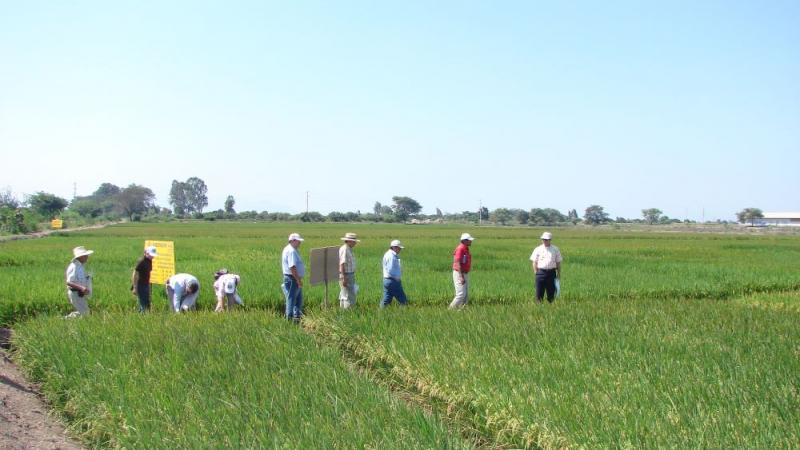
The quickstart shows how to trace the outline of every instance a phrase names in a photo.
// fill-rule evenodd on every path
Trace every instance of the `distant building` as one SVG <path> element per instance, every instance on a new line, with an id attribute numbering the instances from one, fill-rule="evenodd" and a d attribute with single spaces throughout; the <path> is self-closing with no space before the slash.
<path id="1" fill-rule="evenodd" d="M 800 212 L 765 212 L 762 219 L 757 220 L 757 223 L 769 226 L 795 226 L 800 227 Z"/>

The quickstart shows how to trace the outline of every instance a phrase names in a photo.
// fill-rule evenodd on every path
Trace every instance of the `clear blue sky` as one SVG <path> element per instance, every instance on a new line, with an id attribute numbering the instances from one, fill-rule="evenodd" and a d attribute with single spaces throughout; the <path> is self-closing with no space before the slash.
<path id="1" fill-rule="evenodd" d="M 488 207 L 583 209 L 592 204 L 601 204 L 612 217 L 640 218 L 642 209 L 655 207 L 676 218 L 730 219 L 745 206 L 770 211 L 800 211 L 800 1 L 549 2 L 377 2 L 51 1 L 5 2 L 0 10 L 0 189 L 10 188 L 17 197 L 43 190 L 71 199 L 75 182 L 78 195 L 88 195 L 104 182 L 146 185 L 156 193 L 158 205 L 167 206 L 171 180 L 199 176 L 208 184 L 209 210 L 221 208 L 227 195 L 235 196 L 237 210 L 304 211 L 307 190 L 312 211 L 370 211 L 376 201 L 390 205 L 392 195 L 412 196 L 424 206 L 423 212 L 476 210 L 479 202 Z"/>

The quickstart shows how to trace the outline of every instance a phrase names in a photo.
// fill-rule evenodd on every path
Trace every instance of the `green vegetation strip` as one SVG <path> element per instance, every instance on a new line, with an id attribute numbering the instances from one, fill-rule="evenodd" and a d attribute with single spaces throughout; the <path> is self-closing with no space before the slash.
<path id="1" fill-rule="evenodd" d="M 800 440 L 800 333 L 796 315 L 764 308 L 741 308 L 730 302 L 662 300 L 628 302 L 606 301 L 508 307 L 475 307 L 459 312 L 427 308 L 386 311 L 381 314 L 341 314 L 311 321 L 311 327 L 334 341 L 364 365 L 392 382 L 448 405 L 494 442 L 525 447 L 554 447 L 568 441 L 581 448 L 793 448 Z"/>
<path id="2" fill-rule="evenodd" d="M 445 385 L 438 384 L 421 372 L 414 369 L 413 365 L 399 355 L 387 352 L 381 345 L 363 336 L 349 334 L 339 327 L 329 318 L 318 316 L 304 320 L 304 327 L 323 343 L 337 347 L 341 352 L 344 358 L 367 372 L 378 382 L 405 398 L 422 405 L 445 417 L 466 438 L 482 448 L 526 448 L 547 449 L 568 447 L 566 440 L 553 434 L 545 428 L 534 424 L 525 425 L 506 410 L 494 410 L 493 406 L 456 392 Z"/>
<path id="3" fill-rule="evenodd" d="M 446 307 L 453 295 L 451 268 L 453 250 L 462 231 L 470 232 L 477 238 L 473 246 L 474 268 L 471 279 L 470 299 L 473 304 L 516 304 L 528 301 L 533 297 L 533 277 L 528 259 L 543 229 L 534 228 L 336 224 L 200 223 L 169 223 L 165 224 L 122 224 L 96 230 L 59 234 L 43 239 L 0 243 L 0 326 L 43 313 L 65 314 L 71 310 L 65 295 L 64 274 L 73 246 L 82 245 L 94 250 L 87 269 L 94 273 L 95 291 L 89 306 L 95 311 L 136 311 L 136 299 L 129 293 L 131 271 L 146 239 L 175 241 L 177 271 L 195 274 L 201 282 L 199 309 L 213 309 L 212 274 L 222 266 L 243 276 L 240 291 L 248 308 L 280 312 L 284 306 L 281 290 L 280 253 L 290 232 L 299 231 L 306 239 L 301 249 L 307 263 L 310 248 L 341 245 L 340 237 L 349 231 L 358 233 L 361 241 L 355 249 L 360 306 L 376 309 L 382 294 L 381 258 L 391 239 L 401 239 L 406 247 L 402 254 L 403 283 L 412 304 Z M 576 301 L 691 298 L 726 299 L 754 293 L 800 290 L 800 277 L 795 267 L 800 254 L 800 240 L 795 236 L 739 236 L 685 233 L 640 233 L 573 228 L 552 230 L 565 258 L 562 283 L 564 301 Z M 323 302 L 325 287 L 305 285 L 306 305 L 312 310 Z M 154 286 L 153 309 L 167 311 L 167 303 L 162 286 Z M 329 300 L 334 303 L 339 286 L 331 282 Z"/>
<path id="4" fill-rule="evenodd" d="M 295 325 L 264 314 L 236 314 L 214 315 L 202 313 L 194 315 L 95 315 L 81 320 L 39 319 L 18 324 L 15 331 L 16 358 L 33 379 L 41 382 L 44 395 L 68 420 L 70 431 L 90 447 L 123 448 L 471 448 L 467 442 L 451 434 L 443 424 L 424 411 L 392 397 L 387 391 L 345 367 L 336 350 L 321 348 Z"/>

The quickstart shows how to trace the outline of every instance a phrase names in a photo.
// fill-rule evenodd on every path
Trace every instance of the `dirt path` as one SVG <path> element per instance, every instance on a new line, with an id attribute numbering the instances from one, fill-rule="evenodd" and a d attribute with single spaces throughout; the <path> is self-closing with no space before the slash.
<path id="1" fill-rule="evenodd" d="M 41 399 L 35 386 L 27 382 L 20 371 L 9 358 L 6 350 L 0 349 L 0 449 L 26 450 L 31 449 L 83 449 L 80 445 L 67 437 L 64 427 L 47 413 L 48 408 Z M 0 328 L 0 344 L 7 343 L 9 330 Z"/>
<path id="2" fill-rule="evenodd" d="M 102 228 L 121 222 L 110 222 L 106 223 L 100 223 L 81 227 L 56 230 L 52 230 L 48 229 L 36 232 L 18 235 L 14 235 L 0 236 L 0 242 L 7 241 L 11 241 L 25 239 L 33 239 L 46 237 L 53 233 L 60 233 Z"/>

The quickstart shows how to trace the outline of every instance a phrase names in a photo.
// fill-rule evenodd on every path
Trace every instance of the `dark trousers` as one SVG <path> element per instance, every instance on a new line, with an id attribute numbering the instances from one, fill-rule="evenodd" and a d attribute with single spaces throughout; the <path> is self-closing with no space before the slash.
<path id="1" fill-rule="evenodd" d="M 393 298 L 396 298 L 401 305 L 407 305 L 407 298 L 400 280 L 396 280 L 389 278 L 384 278 L 383 282 L 384 290 L 383 296 L 380 305 L 381 308 L 388 306 L 391 302 Z"/>
<path id="2" fill-rule="evenodd" d="M 149 310 L 151 306 L 151 287 L 150 283 L 137 283 L 137 293 L 139 304 L 139 312 L 145 312 Z"/>
<path id="3" fill-rule="evenodd" d="M 548 302 L 554 302 L 556 287 L 555 288 L 556 270 L 552 269 L 547 270 L 539 269 L 535 278 L 536 300 L 540 302 L 542 301 L 546 292 Z"/>

